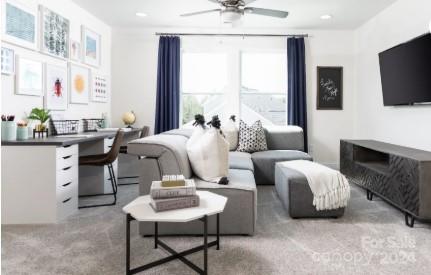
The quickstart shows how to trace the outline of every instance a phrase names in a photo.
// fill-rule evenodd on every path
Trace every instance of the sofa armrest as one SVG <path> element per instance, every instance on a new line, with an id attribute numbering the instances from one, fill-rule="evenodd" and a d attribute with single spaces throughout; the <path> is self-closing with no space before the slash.
<path id="1" fill-rule="evenodd" d="M 186 149 L 186 145 L 188 138 L 178 135 L 154 135 L 156 136 L 151 136 L 140 139 L 134 140 L 128 143 L 128 154 L 143 156 L 148 159 L 153 159 L 157 160 L 159 171 L 161 175 L 170 174 L 182 174 L 187 178 L 192 178 L 192 170 L 189 161 Z"/>
<path id="2" fill-rule="evenodd" d="M 304 137 L 302 128 L 297 126 L 269 126 L 265 127 L 265 131 L 268 148 L 270 150 L 295 150 L 304 151 Z"/>

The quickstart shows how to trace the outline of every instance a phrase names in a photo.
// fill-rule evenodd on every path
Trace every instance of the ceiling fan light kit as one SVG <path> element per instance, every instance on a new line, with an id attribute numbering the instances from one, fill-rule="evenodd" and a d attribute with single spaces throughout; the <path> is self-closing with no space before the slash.
<path id="1" fill-rule="evenodd" d="M 253 14 L 281 18 L 286 18 L 289 13 L 285 11 L 276 10 L 260 8 L 250 7 L 245 6 L 256 0 L 208 0 L 211 2 L 221 5 L 221 8 L 188 13 L 180 15 L 184 17 L 216 12 L 219 12 L 221 19 L 223 23 L 233 23 L 241 19 L 245 13 L 249 14 Z"/>

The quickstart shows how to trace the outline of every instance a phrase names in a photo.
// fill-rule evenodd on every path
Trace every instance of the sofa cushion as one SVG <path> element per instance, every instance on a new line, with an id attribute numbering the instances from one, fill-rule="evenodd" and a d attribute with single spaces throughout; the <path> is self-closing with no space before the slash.
<path id="1" fill-rule="evenodd" d="M 301 127 L 295 126 L 269 126 L 265 128 L 265 132 L 268 150 L 297 150 L 304 151 L 304 140 L 303 131 Z"/>
<path id="2" fill-rule="evenodd" d="M 274 184 L 275 163 L 283 161 L 296 160 L 302 159 L 305 160 L 312 160 L 311 156 L 304 152 L 295 150 L 270 150 L 268 151 L 256 152 L 251 155 L 254 166 L 256 184 Z"/>
<path id="3" fill-rule="evenodd" d="M 249 153 L 267 150 L 267 146 L 265 133 L 260 120 L 256 121 L 250 127 L 242 120 L 240 120 L 239 127 L 239 138 L 237 151 L 242 152 L 249 152 Z"/>
<path id="4" fill-rule="evenodd" d="M 232 151 L 234 152 L 229 152 L 229 168 L 232 169 L 249 170 L 253 172 L 254 171 L 254 167 L 251 158 L 251 154 L 244 152 L 238 152 Z"/>
<path id="5" fill-rule="evenodd" d="M 252 172 L 248 170 L 234 169 L 229 169 L 229 176 L 228 174 L 229 183 L 226 185 L 222 185 L 217 183 L 205 181 L 196 177 L 194 178 L 197 189 L 237 189 L 242 190 L 253 191 L 257 190 L 254 176 Z"/>

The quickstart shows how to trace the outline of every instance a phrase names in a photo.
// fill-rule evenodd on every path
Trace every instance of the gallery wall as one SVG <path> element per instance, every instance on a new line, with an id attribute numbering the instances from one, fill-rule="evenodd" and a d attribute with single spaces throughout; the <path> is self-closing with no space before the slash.
<path id="1" fill-rule="evenodd" d="M 356 96 L 355 100 L 357 108 L 355 123 L 355 130 L 357 138 L 374 139 L 430 151 L 431 147 L 430 137 L 431 133 L 431 105 L 417 106 L 384 107 L 380 77 L 378 53 L 430 31 L 429 26 L 431 19 L 431 0 L 399 0 L 362 26 L 356 31 L 356 77 Z"/>
<path id="2" fill-rule="evenodd" d="M 60 15 L 70 20 L 70 39 L 81 42 L 81 26 L 83 25 L 101 35 L 101 63 L 100 67 L 90 66 L 84 64 L 80 61 L 72 61 L 50 56 L 37 50 L 31 50 L 8 43 L 2 40 L 2 46 L 13 49 L 16 55 L 24 58 L 38 61 L 49 64 L 61 66 L 67 66 L 71 63 L 89 68 L 93 73 L 105 76 L 110 80 L 111 72 L 111 28 L 107 25 L 74 3 L 70 0 L 28 0 L 20 2 L 31 8 L 38 8 L 38 5 L 42 5 Z M 1 75 L 1 114 L 12 114 L 16 115 L 17 119 L 23 119 L 33 107 L 44 107 L 44 100 L 43 96 L 16 95 L 15 90 L 15 75 Z M 91 90 L 88 104 L 68 104 L 67 111 L 52 111 L 53 114 L 66 119 L 100 118 L 103 112 L 109 115 L 111 111 L 110 95 L 107 102 L 93 102 L 91 99 Z"/>
<path id="3" fill-rule="evenodd" d="M 307 33 L 311 35 L 306 41 L 307 81 L 307 90 L 310 152 L 317 161 L 334 167 L 338 167 L 339 143 L 340 138 L 353 138 L 354 84 L 354 57 L 353 53 L 354 41 L 353 31 L 318 31 L 296 30 L 295 33 Z M 216 32 L 220 30 L 184 29 L 113 29 L 113 35 L 112 62 L 113 66 L 112 77 L 112 121 L 115 126 L 122 126 L 121 116 L 124 112 L 132 110 L 136 113 L 137 119 L 136 126 L 149 125 L 153 131 L 154 126 L 156 94 L 157 66 L 158 37 L 153 34 L 157 31 L 162 32 Z M 246 50 L 269 50 L 286 51 L 287 43 L 285 38 L 225 38 L 183 37 L 181 42 L 183 50 L 210 50 L 221 47 L 230 48 L 240 48 Z M 317 66 L 342 66 L 344 70 L 344 95 L 343 110 L 316 110 Z M 271 30 L 246 30 L 251 33 L 287 33 L 282 29 Z M 238 32 L 237 28 L 224 31 Z"/>

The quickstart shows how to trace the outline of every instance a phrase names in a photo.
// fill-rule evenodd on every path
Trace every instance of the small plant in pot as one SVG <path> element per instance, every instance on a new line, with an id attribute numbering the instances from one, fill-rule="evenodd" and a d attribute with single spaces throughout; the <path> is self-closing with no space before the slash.
<path id="1" fill-rule="evenodd" d="M 33 108 L 31 111 L 30 116 L 29 114 L 28 119 L 40 121 L 40 124 L 36 125 L 36 131 L 44 131 L 46 128 L 45 124 L 50 118 L 50 111 L 42 108 Z"/>

